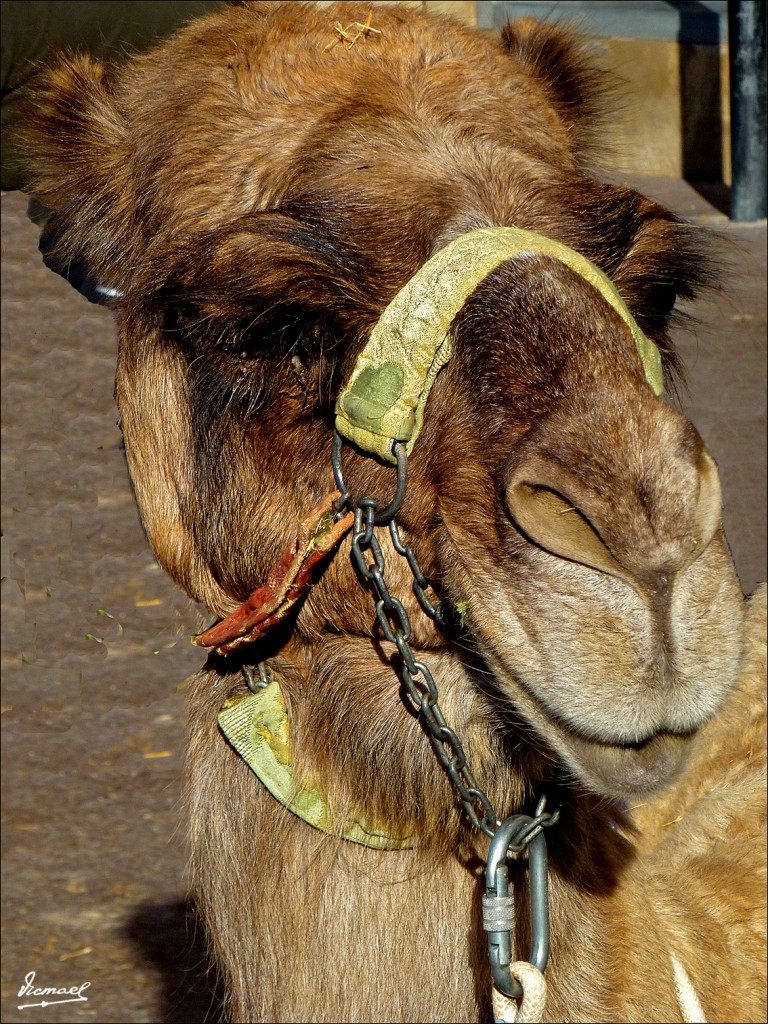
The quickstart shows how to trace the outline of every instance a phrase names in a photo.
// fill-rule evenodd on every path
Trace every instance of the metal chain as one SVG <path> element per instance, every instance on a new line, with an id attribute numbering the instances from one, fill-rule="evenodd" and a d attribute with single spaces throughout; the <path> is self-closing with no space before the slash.
<path id="1" fill-rule="evenodd" d="M 422 571 L 412 549 L 409 545 L 403 544 L 396 521 L 393 517 L 389 523 L 389 529 L 394 548 L 408 563 L 413 579 L 412 589 L 423 611 L 441 627 L 445 627 L 449 625 L 451 617 L 449 611 L 449 606 L 442 602 L 436 605 L 431 602 L 426 593 L 426 588 L 431 585 L 429 580 Z"/>
<path id="2" fill-rule="evenodd" d="M 417 660 L 410 645 L 412 630 L 408 614 L 401 601 L 392 596 L 384 578 L 385 564 L 382 550 L 373 527 L 379 505 L 373 498 L 361 498 L 357 502 L 352 540 L 353 559 L 361 575 L 373 588 L 377 597 L 376 616 L 385 638 L 397 647 L 401 661 L 398 671 L 414 711 L 418 712 L 439 760 L 448 774 L 473 825 L 489 836 L 493 836 L 498 823 L 493 807 L 486 793 L 479 788 L 467 763 L 465 751 L 456 733 L 447 724 L 438 703 L 438 692 L 434 677 L 426 664 Z M 406 558 L 414 576 L 414 591 L 426 613 L 438 621 L 438 607 L 428 600 L 425 591 L 429 582 L 420 569 L 411 549 L 402 544 L 393 519 L 389 519 L 389 526 L 396 550 Z M 369 551 L 374 561 L 366 560 Z"/>
<path id="3" fill-rule="evenodd" d="M 544 829 L 556 823 L 560 816 L 560 807 L 556 807 L 554 811 L 548 813 L 545 809 L 547 798 L 545 794 L 540 797 L 535 810 L 534 815 L 529 824 L 518 830 L 514 843 L 510 844 L 509 848 L 510 852 L 522 852 Z"/>
<path id="4" fill-rule="evenodd" d="M 333 466 L 337 484 L 342 496 L 338 504 L 338 516 L 342 515 L 345 507 L 354 507 L 355 517 L 352 539 L 352 556 L 360 575 L 374 590 L 377 598 L 376 618 L 386 639 L 397 647 L 401 662 L 398 671 L 413 711 L 419 714 L 438 758 L 455 788 L 472 824 L 488 836 L 493 837 L 500 823 L 488 796 L 477 784 L 458 735 L 448 726 L 438 703 L 438 689 L 429 667 L 415 658 L 410 642 L 412 631 L 410 620 L 403 603 L 391 594 L 384 578 L 386 568 L 383 551 L 373 528 L 387 524 L 395 551 L 406 560 L 413 578 L 413 592 L 422 610 L 442 628 L 451 622 L 450 606 L 443 602 L 433 603 L 426 593 L 431 581 L 423 572 L 411 547 L 403 542 L 395 518 L 405 494 L 407 478 L 407 462 L 404 443 L 394 445 L 398 473 L 395 499 L 381 512 L 377 499 L 367 496 L 353 501 L 344 483 L 341 467 L 341 437 L 337 434 L 334 439 Z M 520 852 L 546 827 L 557 822 L 559 809 L 550 814 L 544 810 L 546 797 L 542 797 L 530 822 L 517 836 L 513 851 Z"/>

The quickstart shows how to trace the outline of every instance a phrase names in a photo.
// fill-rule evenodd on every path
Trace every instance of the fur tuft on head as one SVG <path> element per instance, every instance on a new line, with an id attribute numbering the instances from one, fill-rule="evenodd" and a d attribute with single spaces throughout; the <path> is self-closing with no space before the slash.
<path id="1" fill-rule="evenodd" d="M 558 116 L 568 128 L 578 151 L 591 150 L 596 142 L 596 134 L 610 87 L 607 73 L 596 68 L 586 49 L 587 44 L 571 31 L 530 18 L 522 18 L 506 24 L 501 33 L 502 47 L 517 66 L 525 68 L 545 89 Z"/>

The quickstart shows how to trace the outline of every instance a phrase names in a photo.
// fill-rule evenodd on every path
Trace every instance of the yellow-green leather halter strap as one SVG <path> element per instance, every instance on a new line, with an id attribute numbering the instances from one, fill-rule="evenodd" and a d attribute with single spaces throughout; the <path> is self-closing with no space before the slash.
<path id="1" fill-rule="evenodd" d="M 311 784 L 299 786 L 295 780 L 290 742 L 289 721 L 284 698 L 278 683 L 274 680 L 261 690 L 227 701 L 218 716 L 219 725 L 230 743 L 275 798 L 292 812 L 317 829 L 360 844 L 383 850 L 407 849 L 414 845 L 414 839 L 398 839 L 360 816 L 342 821 L 333 820 L 323 794 Z"/>
<path id="2" fill-rule="evenodd" d="M 663 392 L 662 364 L 658 348 L 641 330 L 613 284 L 602 271 L 575 250 L 539 234 L 514 227 L 488 227 L 466 233 L 438 252 L 411 278 L 382 313 L 336 405 L 336 429 L 346 440 L 392 464 L 392 442 L 406 442 L 406 452 L 410 454 L 422 425 L 426 401 L 437 374 L 450 358 L 449 330 L 453 320 L 475 288 L 503 262 L 523 254 L 545 254 L 558 259 L 593 285 L 629 326 L 644 368 L 646 379 L 657 395 Z"/>

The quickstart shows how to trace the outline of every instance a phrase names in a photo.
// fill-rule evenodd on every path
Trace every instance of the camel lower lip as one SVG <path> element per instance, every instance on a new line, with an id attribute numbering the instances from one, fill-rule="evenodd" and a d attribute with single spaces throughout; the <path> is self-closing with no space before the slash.
<path id="1" fill-rule="evenodd" d="M 567 739 L 567 745 L 592 787 L 607 795 L 630 797 L 654 791 L 669 783 L 683 767 L 691 740 L 691 736 L 661 732 L 641 743 L 632 745 L 613 744 L 590 740 L 571 734 Z"/>

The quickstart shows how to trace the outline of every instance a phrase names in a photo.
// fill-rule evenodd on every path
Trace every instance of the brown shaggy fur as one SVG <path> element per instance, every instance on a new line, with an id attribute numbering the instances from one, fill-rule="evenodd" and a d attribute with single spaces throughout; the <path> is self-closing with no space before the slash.
<path id="1" fill-rule="evenodd" d="M 324 9 L 295 2 L 243 4 L 205 18 L 113 74 L 84 57 L 62 58 L 37 77 L 25 132 L 32 194 L 53 209 L 63 251 L 79 254 L 102 281 L 120 289 L 117 393 L 130 471 L 149 540 L 163 568 L 217 616 L 231 611 L 259 584 L 310 508 L 333 487 L 329 457 L 335 397 L 382 308 L 426 259 L 453 238 L 480 225 L 518 225 L 553 237 L 583 252 L 609 275 L 674 372 L 666 331 L 676 296 L 691 296 L 706 273 L 705 249 L 693 230 L 647 198 L 589 176 L 589 140 L 599 102 L 594 77 L 573 39 L 557 28 L 519 21 L 497 39 L 420 11 L 375 5 L 371 31 L 348 45 L 334 26 L 366 22 L 370 5 L 351 3 Z M 467 607 L 465 628 L 441 632 L 418 611 L 406 569 L 384 537 L 388 581 L 412 614 L 415 647 L 437 678 L 443 705 L 500 817 L 525 809 L 543 788 L 562 806 L 562 821 L 550 831 L 552 940 L 547 1021 L 680 1021 L 669 953 L 685 964 L 710 1021 L 764 1020 L 763 733 L 757 663 L 761 611 L 753 605 L 741 675 L 744 608 L 721 528 L 717 474 L 695 429 L 649 389 L 626 326 L 589 285 L 549 257 L 522 257 L 502 265 L 468 301 L 452 328 L 453 358 L 436 380 L 400 521 L 440 599 Z M 245 690 L 237 659 L 212 658 L 190 691 L 189 792 L 195 890 L 229 994 L 233 1021 L 479 1021 L 490 1017 L 489 975 L 478 908 L 486 840 L 471 831 L 418 723 L 402 707 L 389 646 L 372 627 L 373 602 L 354 575 L 346 542 L 294 620 L 245 656 L 267 661 L 287 696 L 298 772 L 321 782 L 340 820 L 352 808 L 419 839 L 415 851 L 379 853 L 314 831 L 276 802 L 219 734 L 215 716 L 226 698 Z M 345 448 L 345 472 L 354 493 L 389 494 L 392 471 Z M 528 950 L 526 901 L 520 897 L 517 955 Z"/>

